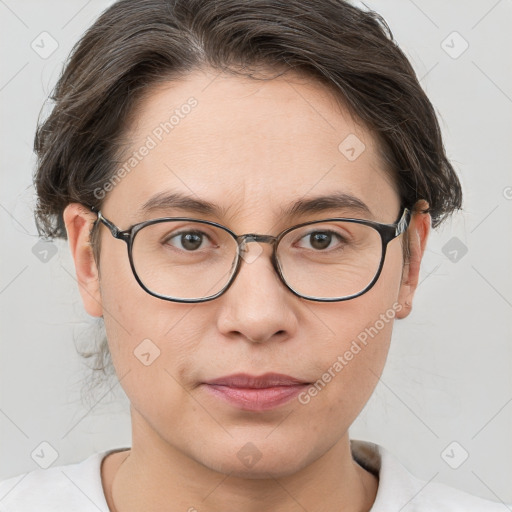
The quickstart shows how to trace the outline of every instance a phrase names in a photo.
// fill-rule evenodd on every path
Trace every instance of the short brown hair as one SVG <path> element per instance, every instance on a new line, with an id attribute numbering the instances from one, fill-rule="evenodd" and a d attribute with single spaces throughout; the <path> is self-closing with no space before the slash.
<path id="1" fill-rule="evenodd" d="M 78 202 L 98 207 L 102 204 L 92 191 L 104 185 L 115 170 L 115 159 L 122 145 L 122 129 L 136 101 L 150 86 L 205 66 L 232 72 L 257 66 L 293 69 L 337 89 L 346 106 L 377 136 L 394 171 L 402 204 L 410 208 L 421 198 L 428 202 L 433 226 L 438 225 L 445 216 L 461 206 L 462 193 L 460 183 L 445 153 L 440 130 L 433 107 L 423 90 L 409 61 L 394 41 L 388 25 L 377 13 L 359 9 L 342 0 L 121 0 L 106 10 L 76 45 L 51 97 L 55 104 L 49 117 L 38 127 L 34 145 L 38 158 L 35 182 L 38 198 L 36 217 L 40 233 L 52 237 L 66 237 L 61 213 L 69 202 Z"/>

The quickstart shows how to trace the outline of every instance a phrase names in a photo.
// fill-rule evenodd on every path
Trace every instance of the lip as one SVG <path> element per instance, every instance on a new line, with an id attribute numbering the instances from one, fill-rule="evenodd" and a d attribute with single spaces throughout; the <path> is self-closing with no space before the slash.
<path id="1" fill-rule="evenodd" d="M 268 373 L 258 376 L 242 373 L 238 373 L 204 382 L 206 384 L 227 386 L 237 388 L 266 388 L 280 386 L 291 386 L 299 384 L 308 384 L 310 383 L 284 374 L 274 373 Z"/>
<path id="2" fill-rule="evenodd" d="M 249 411 L 264 411 L 273 409 L 290 401 L 306 388 L 310 383 L 287 375 L 272 373 L 256 376 L 240 373 L 211 380 L 203 383 L 206 390 L 214 396 L 224 400 L 238 408 Z"/>

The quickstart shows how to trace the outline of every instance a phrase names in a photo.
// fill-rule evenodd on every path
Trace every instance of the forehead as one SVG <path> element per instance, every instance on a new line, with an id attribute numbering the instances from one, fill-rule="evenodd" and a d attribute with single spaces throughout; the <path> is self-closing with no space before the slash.
<path id="1" fill-rule="evenodd" d="M 398 201 L 395 186 L 384 166 L 375 140 L 368 130 L 349 115 L 332 91 L 316 81 L 293 74 L 287 74 L 267 81 L 203 70 L 194 72 L 179 80 L 162 83 L 148 91 L 139 102 L 126 131 L 128 148 L 119 161 L 126 171 L 104 203 L 116 202 L 115 210 L 128 215 L 154 195 L 167 191 L 184 193 L 219 205 L 226 215 L 226 220 L 278 215 L 284 205 L 296 199 L 336 192 L 352 194 L 367 203 L 377 217 L 387 210 L 394 211 Z"/>

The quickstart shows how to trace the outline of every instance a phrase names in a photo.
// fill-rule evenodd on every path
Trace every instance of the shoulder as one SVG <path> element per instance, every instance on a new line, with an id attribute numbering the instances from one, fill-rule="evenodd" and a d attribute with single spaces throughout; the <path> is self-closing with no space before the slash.
<path id="1" fill-rule="evenodd" d="M 461 490 L 434 481 L 435 477 L 427 481 L 417 478 L 408 471 L 391 453 L 381 446 L 369 442 L 356 440 L 351 442 L 351 447 L 354 459 L 368 470 L 379 475 L 379 486 L 374 504 L 370 512 L 387 512 L 391 510 L 399 510 L 403 512 L 498 512 L 502 512 L 508 507 L 501 502 L 494 502 L 470 494 Z"/>
<path id="2" fill-rule="evenodd" d="M 502 512 L 506 510 L 503 503 L 491 501 L 468 493 L 464 491 L 437 482 L 415 479 L 420 484 L 416 486 L 415 493 L 407 497 L 407 505 L 403 507 L 404 512 L 413 511 L 460 512 Z"/>
<path id="3" fill-rule="evenodd" d="M 93 454 L 79 463 L 57 466 L 46 469 L 38 469 L 0 481 L 0 512 L 32 512 L 36 510 L 40 512 L 62 512 L 72 510 L 79 512 L 109 512 L 102 486 L 101 475 L 101 465 L 103 458 L 115 449 Z"/>

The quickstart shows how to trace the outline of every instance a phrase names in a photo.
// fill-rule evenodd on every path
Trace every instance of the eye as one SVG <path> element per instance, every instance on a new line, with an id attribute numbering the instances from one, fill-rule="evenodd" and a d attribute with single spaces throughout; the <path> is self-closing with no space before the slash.
<path id="1" fill-rule="evenodd" d="M 319 250 L 323 250 L 331 248 L 334 246 L 336 241 L 340 242 L 344 242 L 344 239 L 338 234 L 332 231 L 312 231 L 301 238 L 299 242 L 299 246 L 309 249 Z"/>
<path id="2" fill-rule="evenodd" d="M 209 239 L 208 235 L 200 231 L 182 231 L 171 236 L 167 238 L 164 242 L 177 248 L 187 251 L 195 251 L 201 248 L 208 243 Z"/>

